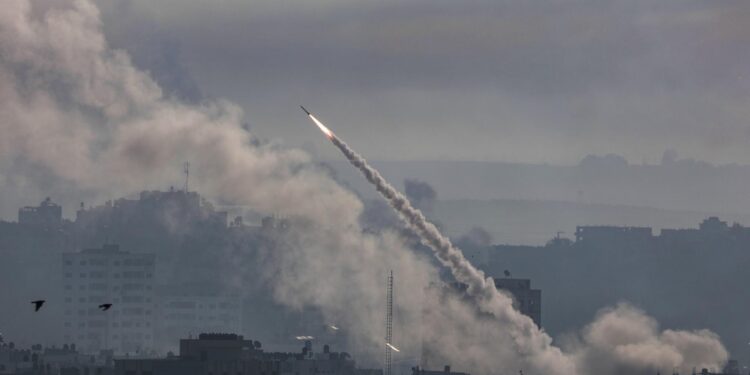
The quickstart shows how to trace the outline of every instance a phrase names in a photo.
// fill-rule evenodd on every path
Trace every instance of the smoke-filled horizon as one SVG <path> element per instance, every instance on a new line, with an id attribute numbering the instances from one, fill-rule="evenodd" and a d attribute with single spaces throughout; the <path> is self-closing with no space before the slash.
<path id="1" fill-rule="evenodd" d="M 279 248 L 260 249 L 262 263 L 251 271 L 246 254 L 229 251 L 221 253 L 224 275 L 235 276 L 235 290 L 246 290 L 248 277 L 266 281 L 275 300 L 290 309 L 316 308 L 325 320 L 342 327 L 355 347 L 358 361 L 366 366 L 379 366 L 383 347 L 384 279 L 391 268 L 396 276 L 396 311 L 394 344 L 402 350 L 403 359 L 418 356 L 422 340 L 441 342 L 441 354 L 457 368 L 479 375 L 501 371 L 568 375 L 574 370 L 586 375 L 651 373 L 655 369 L 667 371 L 677 367 L 720 367 L 728 355 L 716 335 L 707 331 L 661 331 L 657 323 L 643 312 L 625 305 L 603 310 L 561 350 L 551 345 L 552 339 L 511 307 L 511 298 L 494 292 L 494 286 L 426 223 L 420 230 L 435 237 L 433 245 L 445 250 L 441 258 L 453 267 L 458 280 L 468 284 L 481 310 L 495 313 L 497 319 L 488 322 L 477 316 L 476 306 L 454 297 L 438 303 L 424 297 L 427 286 L 439 281 L 437 268 L 427 259 L 414 252 L 394 230 L 368 234 L 358 222 L 364 206 L 354 193 L 340 185 L 304 151 L 258 141 L 245 126 L 245 115 L 237 105 L 225 100 L 207 100 L 194 103 L 167 95 L 149 73 L 136 68 L 127 52 L 111 48 L 102 31 L 102 21 L 96 4 L 88 0 L 56 2 L 9 0 L 0 7 L 0 181 L 5 203 L 43 190 L 102 198 L 119 196 L 150 186 L 163 186 L 181 180 L 177 166 L 187 159 L 199 173 L 191 175 L 191 186 L 215 200 L 248 205 L 260 212 L 276 213 L 294 219 L 290 232 L 281 239 Z M 388 191 L 402 208 L 411 205 L 392 187 Z M 424 219 L 417 211 L 403 211 L 416 215 L 414 224 Z"/>

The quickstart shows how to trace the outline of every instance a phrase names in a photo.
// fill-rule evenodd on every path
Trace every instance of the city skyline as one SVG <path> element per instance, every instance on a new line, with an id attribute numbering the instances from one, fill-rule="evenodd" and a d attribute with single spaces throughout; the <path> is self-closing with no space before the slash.
<path id="1" fill-rule="evenodd" d="M 14 342 L 0 345 L 0 372 L 33 375 L 163 375 L 171 373 L 273 375 L 327 373 L 339 375 L 419 374 L 640 375 L 667 373 L 738 374 L 750 360 L 746 319 L 750 229 L 750 158 L 745 154 L 748 80 L 745 76 L 748 2 L 736 1 L 560 0 L 544 4 L 513 0 L 382 2 L 254 2 L 186 3 L 173 0 L 8 0 L 0 10 L 0 317 L 0 331 Z"/>

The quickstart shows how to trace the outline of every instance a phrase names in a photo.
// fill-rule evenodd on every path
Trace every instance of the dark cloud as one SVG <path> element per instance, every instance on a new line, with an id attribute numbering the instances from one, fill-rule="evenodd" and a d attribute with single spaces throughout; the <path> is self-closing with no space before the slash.
<path id="1" fill-rule="evenodd" d="M 228 97 L 244 106 L 250 123 L 265 137 L 282 138 L 294 146 L 309 142 L 313 133 L 299 130 L 304 126 L 295 107 L 304 101 L 368 156 L 384 159 L 442 159 L 497 160 L 574 164 L 587 154 L 618 153 L 635 162 L 659 162 L 664 149 L 673 148 L 686 157 L 713 161 L 750 163 L 744 150 L 750 134 L 746 121 L 750 74 L 744 74 L 750 54 L 750 27 L 745 21 L 750 14 L 750 3 L 742 1 L 559 0 L 545 3 L 510 0 L 379 2 L 223 2 L 221 7 L 206 3 L 101 0 L 107 35 L 117 45 L 127 49 L 164 84 L 182 93 L 184 85 L 216 97 Z M 178 53 L 161 57 L 157 63 L 138 58 L 160 48 L 164 40 L 179 47 Z M 322 157 L 336 157 L 324 147 Z"/>

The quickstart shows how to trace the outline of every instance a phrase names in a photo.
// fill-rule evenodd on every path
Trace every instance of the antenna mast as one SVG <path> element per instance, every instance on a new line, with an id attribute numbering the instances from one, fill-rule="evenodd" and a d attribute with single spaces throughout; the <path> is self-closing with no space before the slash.
<path id="1" fill-rule="evenodd" d="M 184 190 L 186 194 L 189 190 L 188 191 L 189 184 L 188 186 L 189 180 L 189 170 L 190 164 L 189 162 L 185 162 L 184 165 L 184 169 L 185 179 Z"/>
<path id="2" fill-rule="evenodd" d="M 386 326 L 385 368 L 385 375 L 392 375 L 392 351 L 391 347 L 392 343 L 392 333 L 393 311 L 393 272 L 391 269 L 387 284 L 387 303 Z"/>

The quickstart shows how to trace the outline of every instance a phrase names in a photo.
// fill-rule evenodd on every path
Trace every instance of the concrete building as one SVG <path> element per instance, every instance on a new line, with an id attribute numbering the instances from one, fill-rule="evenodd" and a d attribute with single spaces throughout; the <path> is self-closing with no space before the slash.
<path id="1" fill-rule="evenodd" d="M 632 244 L 645 243 L 653 239 L 653 230 L 649 227 L 631 227 L 609 226 L 577 226 L 575 234 L 577 242 L 592 244 L 604 244 L 621 243 Z"/>
<path id="2" fill-rule="evenodd" d="M 50 198 L 48 197 L 36 207 L 30 206 L 23 207 L 18 210 L 18 224 L 41 226 L 50 227 L 60 226 L 62 222 L 62 207 L 52 202 Z"/>
<path id="3" fill-rule="evenodd" d="M 412 368 L 412 375 L 469 375 L 471 374 L 460 372 L 455 372 L 451 371 L 451 366 L 447 365 L 441 370 L 429 370 L 422 368 L 418 366 Z"/>
<path id="4" fill-rule="evenodd" d="M 496 288 L 509 292 L 513 296 L 514 302 L 514 306 L 522 313 L 532 318 L 538 327 L 542 328 L 541 313 L 541 290 L 531 288 L 531 281 L 528 279 L 504 278 L 494 278 Z"/>
<path id="5" fill-rule="evenodd" d="M 113 373 L 112 360 L 110 353 L 105 353 L 95 356 L 82 354 L 76 351 L 75 345 L 65 345 L 61 347 L 43 347 L 38 344 L 26 349 L 18 349 L 11 343 L 0 343 L 0 374 L 6 375 L 81 375 L 85 374 L 96 375 L 109 375 Z"/>
<path id="6" fill-rule="evenodd" d="M 132 253 L 120 250 L 117 245 L 105 245 L 99 249 L 89 249 L 74 253 L 63 253 L 64 323 L 65 330 L 64 341 L 76 343 L 79 349 L 85 353 L 97 353 L 102 350 L 111 349 L 116 353 L 138 353 L 153 349 L 154 331 L 154 272 L 155 256 L 151 254 Z M 110 303 L 114 305 L 109 311 L 101 311 L 98 306 L 105 303 Z"/>
<path id="7" fill-rule="evenodd" d="M 115 359 L 115 374 L 120 375 L 220 375 L 224 374 L 241 375 L 311 375 L 315 374 L 342 375 L 359 375 L 352 360 L 347 353 L 339 353 L 331 352 L 325 347 L 322 353 L 314 353 L 309 342 L 300 353 L 264 353 L 259 342 L 245 339 L 241 336 L 234 334 L 200 334 L 197 339 L 180 339 L 180 351 L 178 356 L 156 359 Z"/>

